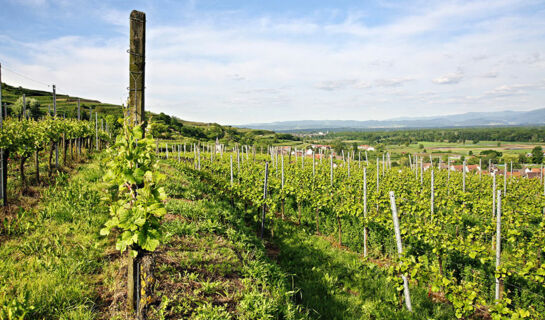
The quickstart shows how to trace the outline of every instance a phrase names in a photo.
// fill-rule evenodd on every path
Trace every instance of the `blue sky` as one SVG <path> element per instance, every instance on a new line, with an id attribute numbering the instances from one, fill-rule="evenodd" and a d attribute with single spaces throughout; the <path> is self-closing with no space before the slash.
<path id="1" fill-rule="evenodd" d="M 147 13 L 147 108 L 152 111 L 169 113 L 184 119 L 229 124 L 311 119 L 340 119 L 363 120 L 413 116 L 440 115 L 476 111 L 527 110 L 545 107 L 545 2 L 528 0 L 460 1 L 201 1 L 158 1 L 0 0 L 0 61 L 4 68 L 2 79 L 7 83 L 49 90 L 45 83 L 55 83 L 61 93 L 99 99 L 104 102 L 121 103 L 127 99 L 128 71 L 128 15 L 133 8 Z"/>

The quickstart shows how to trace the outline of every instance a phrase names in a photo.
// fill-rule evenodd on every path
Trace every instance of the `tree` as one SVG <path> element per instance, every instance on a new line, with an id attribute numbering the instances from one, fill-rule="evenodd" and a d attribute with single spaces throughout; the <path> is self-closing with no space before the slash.
<path id="1" fill-rule="evenodd" d="M 541 164 L 543 161 L 543 151 L 541 146 L 536 146 L 532 151 L 532 160 L 534 164 Z"/>
<path id="2" fill-rule="evenodd" d="M 30 112 L 30 116 L 35 119 L 37 119 L 44 115 L 45 113 L 40 110 L 40 106 L 41 106 L 39 101 L 33 98 L 31 98 L 28 103 L 28 105 Z"/>
<path id="3" fill-rule="evenodd" d="M 163 123 L 156 122 L 152 124 L 151 129 L 151 134 L 156 137 L 161 137 L 165 136 L 168 132 L 169 129 L 168 126 Z"/>
<path id="4" fill-rule="evenodd" d="M 337 154 L 341 154 L 342 151 L 347 149 L 346 146 L 346 144 L 341 140 L 335 140 L 332 145 L 333 148 Z"/>
<path id="5" fill-rule="evenodd" d="M 518 162 L 522 164 L 526 163 L 527 161 L 526 156 L 523 154 L 519 154 L 518 159 L 519 161 Z"/>

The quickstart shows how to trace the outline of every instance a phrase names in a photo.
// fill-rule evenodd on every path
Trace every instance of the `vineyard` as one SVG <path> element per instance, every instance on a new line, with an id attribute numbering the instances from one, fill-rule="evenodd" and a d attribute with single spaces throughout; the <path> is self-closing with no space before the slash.
<path id="1" fill-rule="evenodd" d="M 542 179 L 528 179 L 455 172 L 433 168 L 423 171 L 419 166 L 390 168 L 387 161 L 365 162 L 348 158 L 344 161 L 280 155 L 271 150 L 269 155 L 256 155 L 250 151 L 220 154 L 193 152 L 190 156 L 188 165 L 211 173 L 218 191 L 244 207 L 245 213 L 258 226 L 262 223 L 267 234 L 272 238 L 280 224 L 290 223 L 324 235 L 335 235 L 337 243 L 363 255 L 362 260 L 387 267 L 390 282 L 395 284 L 400 300 L 404 289 L 403 276 L 408 277 L 409 287 L 426 287 L 431 299 L 452 304 L 456 317 L 537 318 L 545 312 L 545 267 L 542 262 L 544 241 L 543 235 L 545 198 Z M 404 253 L 397 255 L 392 210 L 395 206 L 399 217 L 399 227 Z"/>
<path id="2" fill-rule="evenodd" d="M 97 123 L 48 116 L 39 120 L 27 119 L 21 119 L 9 117 L 2 122 L 2 129 L 0 133 L 0 147 L 3 151 L 4 163 L 3 162 L 5 180 L 3 182 L 3 190 L 12 189 L 11 186 L 6 186 L 8 176 L 16 177 L 10 167 L 18 171 L 20 189 L 24 194 L 29 184 L 26 171 L 29 158 L 34 157 L 33 170 L 33 184 L 40 184 L 40 168 L 45 166 L 49 177 L 63 165 L 67 165 L 71 161 L 82 158 L 85 153 L 88 157 L 89 151 L 103 149 L 107 144 L 111 134 L 103 129 L 99 129 Z M 6 198 L 12 195 L 4 195 L 4 205 L 8 203 Z"/>
<path id="3" fill-rule="evenodd" d="M 280 320 L 437 319 L 545 319 L 545 190 L 543 109 L 522 111 L 539 104 L 544 81 L 536 75 L 543 60 L 534 44 L 524 57 L 524 44 L 532 34 L 504 32 L 517 11 L 542 13 L 542 7 L 501 8 L 507 4 L 424 5 L 429 14 L 422 15 L 410 5 L 375 4 L 379 9 L 314 10 L 302 3 L 290 7 L 289 19 L 278 20 L 272 11 L 256 19 L 229 22 L 247 9 L 222 10 L 226 3 L 189 3 L 163 17 L 156 15 L 177 2 L 149 8 L 155 15 L 147 32 L 146 12 L 131 10 L 126 34 L 118 17 L 123 10 L 106 5 L 31 4 L 41 13 L 28 20 L 11 13 L 17 0 L 2 5 L 10 25 L 36 33 L 33 37 L 0 34 L 8 67 L 0 70 L 0 320 L 50 319 L 225 320 L 276 319 Z M 466 53 L 458 47 L 478 47 L 476 35 L 464 42 L 464 32 L 489 28 L 522 39 L 513 52 L 490 52 L 498 35 L 485 37 L 486 48 Z M 102 88 L 105 99 L 117 99 L 123 89 L 122 106 L 57 93 L 57 85 L 34 79 L 46 73 L 73 90 Z M 150 112 L 174 107 L 186 116 L 224 123 L 256 122 L 239 126 L 183 120 L 175 115 Z M 120 54 L 128 54 L 128 86 L 118 86 Z M 63 22 L 75 18 L 74 32 L 82 32 L 87 22 L 93 31 L 80 36 L 61 32 Z M 300 120 L 306 113 L 323 119 L 332 109 L 353 120 Z M 22 88 L 26 80 L 53 90 L 46 91 Z M 129 35 L 128 49 L 120 52 L 119 35 Z M 146 75 L 148 53 L 158 71 Z M 406 5 L 412 14 L 392 25 Z M 428 107 L 445 108 L 443 115 L 428 115 Z M 15 86 L 2 83 L 2 70 L 7 71 Z M 317 17 L 299 18 L 293 9 L 298 8 Z M 214 6 L 214 13 L 192 17 L 197 11 Z M 482 14 L 502 17 L 495 23 L 479 18 Z M 116 38 L 109 38 L 93 32 L 109 32 L 114 25 Z M 389 41 L 412 44 L 416 47 L 385 46 Z M 146 46 L 146 33 L 154 40 L 151 55 Z M 43 42 L 39 38 L 52 32 L 60 37 Z M 146 98 L 147 78 L 155 96 Z M 171 26 L 169 21 L 182 21 L 183 29 Z M 500 110 L 512 104 L 521 110 Z M 29 25 L 22 28 L 12 15 Z M 463 14 L 472 20 L 452 19 Z M 52 9 L 54 20 L 43 13 Z M 473 111 L 455 115 L 456 109 Z M 426 43 L 442 39 L 426 49 Z"/>
<path id="4" fill-rule="evenodd" d="M 81 164 L 72 178 L 60 173 L 44 191 L 43 205 L 25 209 L 4 223 L 0 291 L 1 316 L 5 318 L 129 318 L 133 311 L 142 319 L 263 319 L 360 319 L 364 318 L 415 319 L 504 319 L 538 319 L 545 310 L 545 269 L 543 265 L 544 189 L 543 179 L 444 170 L 437 158 L 424 170 L 423 158 L 412 157 L 408 167 L 391 166 L 388 156 L 371 161 L 351 153 L 340 159 L 323 153 L 308 156 L 246 146 L 227 151 L 226 146 L 161 144 L 127 117 L 114 142 L 107 131 L 96 131 L 96 123 L 48 117 L 39 121 L 10 119 L 4 120 L 3 148 L 17 159 L 38 153 L 52 172 L 57 144 L 61 163 L 105 146 L 109 147 L 90 156 L 91 164 Z M 21 140 L 20 128 L 27 128 L 27 140 Z M 49 240 L 40 240 L 43 234 L 55 235 Z M 12 146 L 24 143 L 28 146 L 20 150 Z M 58 292 L 50 296 L 39 292 Z"/>

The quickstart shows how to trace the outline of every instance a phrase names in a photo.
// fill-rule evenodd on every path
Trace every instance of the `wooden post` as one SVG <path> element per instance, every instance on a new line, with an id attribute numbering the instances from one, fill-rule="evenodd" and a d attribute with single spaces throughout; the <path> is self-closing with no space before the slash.
<path id="1" fill-rule="evenodd" d="M 95 112 L 95 137 L 96 139 L 95 144 L 95 148 L 98 152 L 99 149 L 99 145 L 98 130 L 98 112 Z"/>
<path id="2" fill-rule="evenodd" d="M 56 105 L 56 85 L 53 84 L 52 87 L 53 106 L 54 117 L 56 118 L 57 114 Z M 55 168 L 58 169 L 58 142 L 55 142 Z"/>
<path id="3" fill-rule="evenodd" d="M 392 217 L 393 221 L 398 254 L 401 258 L 403 252 L 399 222 L 398 218 L 396 205 L 394 192 L 390 191 L 389 195 L 390 195 L 391 208 L 392 212 Z M 406 275 L 402 274 L 401 276 L 403 280 L 404 289 L 404 293 L 406 306 L 409 312 L 412 312 L 412 308 L 409 287 L 408 280 Z"/>
<path id="4" fill-rule="evenodd" d="M 266 205 L 265 201 L 267 198 L 267 193 L 268 173 L 268 162 L 266 162 L 265 167 L 264 181 L 263 198 L 264 201 L 262 209 L 261 224 L 261 228 L 260 237 L 261 241 L 263 238 L 264 228 L 264 224 Z"/>
<path id="5" fill-rule="evenodd" d="M 135 123 L 137 124 L 142 123 L 145 127 L 145 92 L 145 49 L 146 27 L 146 17 L 145 13 L 133 10 L 130 15 L 130 38 L 129 61 L 129 108 L 133 110 L 131 112 L 135 117 Z"/>
<path id="6" fill-rule="evenodd" d="M 26 96 L 23 92 L 22 99 L 22 110 L 21 119 L 23 119 L 23 120 L 27 118 L 26 107 Z"/>
<path id="7" fill-rule="evenodd" d="M 81 154 L 81 138 L 78 138 L 77 140 L 77 144 L 78 160 L 80 160 Z M 81 111 L 80 104 L 80 100 L 78 97 L 77 108 L 77 118 L 79 122 L 81 119 Z"/>
<path id="8" fill-rule="evenodd" d="M 0 196 L 2 199 L 2 204 L 4 207 L 7 203 L 6 195 L 7 169 L 7 157 L 4 153 L 4 149 L 0 149 L 0 167 L 1 165 L 0 172 Z M 3 124 L 2 95 L 2 91 L 1 68 L 1 63 L 0 65 L 0 130 L 4 131 L 3 130 Z"/>

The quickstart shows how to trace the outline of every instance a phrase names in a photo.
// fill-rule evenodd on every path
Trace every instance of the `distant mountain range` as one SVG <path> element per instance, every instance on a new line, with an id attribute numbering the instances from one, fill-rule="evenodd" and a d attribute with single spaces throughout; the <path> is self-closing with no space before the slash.
<path id="1" fill-rule="evenodd" d="M 266 123 L 258 123 L 237 126 L 246 128 L 272 130 L 277 131 L 325 131 L 323 130 L 336 131 L 361 130 L 407 128 L 432 128 L 497 126 L 545 125 L 545 108 L 528 111 L 475 112 L 454 115 L 406 118 L 396 118 L 388 120 L 369 120 L 365 121 L 347 120 L 315 120 L 285 121 Z"/>

